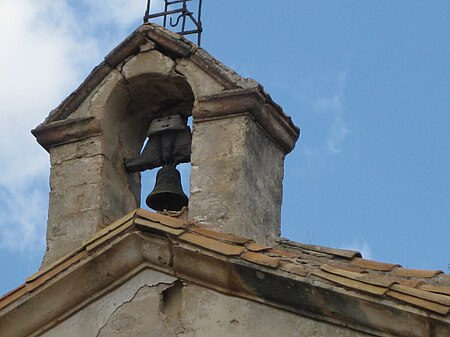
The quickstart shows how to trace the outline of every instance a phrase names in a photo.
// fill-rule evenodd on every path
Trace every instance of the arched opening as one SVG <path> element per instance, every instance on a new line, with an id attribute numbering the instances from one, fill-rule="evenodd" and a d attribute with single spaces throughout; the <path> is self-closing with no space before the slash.
<path id="1" fill-rule="evenodd" d="M 146 197 L 154 187 L 156 173 L 158 169 L 130 172 L 126 170 L 124 162 L 129 159 L 139 156 L 148 141 L 147 132 L 153 119 L 173 114 L 179 114 L 187 119 L 191 119 L 194 102 L 194 94 L 186 78 L 180 75 L 165 76 L 159 74 L 149 73 L 136 76 L 119 82 L 111 94 L 106 106 L 108 118 L 102 121 L 104 130 L 110 130 L 104 134 L 106 146 L 111 146 L 110 157 L 111 162 L 124 166 L 115 172 L 124 172 L 122 187 L 128 188 L 134 199 L 137 207 L 147 208 L 145 201 Z M 184 192 L 189 195 L 190 162 L 176 166 L 181 173 Z"/>

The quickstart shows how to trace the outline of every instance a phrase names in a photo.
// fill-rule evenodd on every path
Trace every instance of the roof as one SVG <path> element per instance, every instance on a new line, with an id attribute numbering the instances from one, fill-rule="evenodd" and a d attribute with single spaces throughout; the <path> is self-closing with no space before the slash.
<path id="1" fill-rule="evenodd" d="M 369 332 L 382 331 L 402 336 L 433 336 L 432 331 L 448 331 L 450 327 L 450 276 L 438 270 L 417 270 L 404 268 L 397 264 L 385 263 L 363 259 L 359 252 L 302 244 L 281 238 L 277 247 L 264 246 L 246 238 L 219 232 L 190 223 L 183 219 L 138 209 L 98 232 L 80 247 L 27 279 L 26 283 L 0 298 L 0 324 L 1 317 L 31 301 L 45 290 L 48 297 L 51 287 L 93 260 L 98 258 L 127 240 L 134 240 L 131 246 L 139 246 L 137 239 L 154 248 L 140 250 L 151 267 L 191 282 L 231 295 L 250 299 L 316 318 L 333 322 L 342 321 L 348 326 Z M 109 270 L 108 275 L 115 274 Z M 130 269 L 132 264 L 127 262 Z"/>

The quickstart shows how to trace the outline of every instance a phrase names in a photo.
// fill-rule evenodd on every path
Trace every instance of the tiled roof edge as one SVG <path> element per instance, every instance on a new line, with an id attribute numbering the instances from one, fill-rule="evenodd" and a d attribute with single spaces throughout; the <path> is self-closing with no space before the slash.
<path id="1" fill-rule="evenodd" d="M 174 241 L 197 247 L 236 261 L 244 261 L 253 265 L 255 269 L 273 270 L 281 273 L 287 278 L 300 276 L 307 280 L 315 277 L 336 286 L 367 294 L 382 301 L 389 298 L 435 313 L 446 316 L 450 311 L 450 287 L 426 284 L 427 279 L 422 282 L 408 283 L 409 277 L 398 277 L 395 272 L 399 266 L 394 264 L 388 264 L 356 258 L 351 259 L 350 264 L 356 265 L 361 269 L 352 270 L 331 261 L 330 265 L 305 264 L 297 255 L 265 246 L 258 245 L 252 241 L 241 237 L 218 232 L 191 224 L 184 220 L 141 209 L 137 209 L 96 233 L 92 238 L 84 242 L 83 246 L 63 257 L 51 265 L 28 278 L 25 284 L 4 296 L 0 300 L 0 309 L 10 304 L 22 296 L 44 284 L 52 278 L 70 268 L 105 244 L 133 229 L 166 237 Z M 441 276 L 435 271 L 431 271 L 429 275 Z M 372 275 L 373 269 L 380 274 Z M 310 246 L 302 244 L 303 250 Z M 314 246 L 314 250 L 319 250 L 319 246 Z M 407 275 L 417 276 L 413 272 Z M 424 275 L 422 270 L 420 275 Z"/>

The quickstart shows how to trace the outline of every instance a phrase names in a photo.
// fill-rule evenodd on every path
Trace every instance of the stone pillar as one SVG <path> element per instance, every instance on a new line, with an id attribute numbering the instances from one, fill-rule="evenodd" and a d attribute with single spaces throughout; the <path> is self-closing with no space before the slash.
<path id="1" fill-rule="evenodd" d="M 259 88 L 235 90 L 201 98 L 194 109 L 193 141 L 192 148 L 191 192 L 189 207 L 189 216 L 191 220 L 230 233 L 252 238 L 261 243 L 272 244 L 280 234 L 282 191 L 282 184 L 284 168 L 284 157 L 293 147 L 299 135 L 299 131 L 281 111 L 265 97 Z"/>
<path id="2" fill-rule="evenodd" d="M 111 160 L 112 156 L 105 145 L 103 131 L 98 120 L 93 118 L 82 118 L 55 123 L 34 132 L 41 142 L 48 146 L 51 164 L 49 204 L 47 231 L 47 251 L 44 259 L 43 266 L 50 264 L 65 254 L 81 246 L 83 242 L 101 228 L 140 206 L 140 180 L 130 184 L 130 179 L 139 179 L 138 175 L 131 175 L 126 172 L 120 160 Z"/>

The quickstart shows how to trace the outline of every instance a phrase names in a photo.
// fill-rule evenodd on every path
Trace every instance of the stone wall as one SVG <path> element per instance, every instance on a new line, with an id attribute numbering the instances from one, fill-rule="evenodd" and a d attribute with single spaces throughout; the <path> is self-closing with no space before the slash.
<path id="1" fill-rule="evenodd" d="M 275 240 L 280 234 L 281 209 L 284 154 L 267 136 L 261 128 L 248 114 L 223 119 L 195 122 L 193 133 L 191 183 L 190 210 L 189 214 L 192 220 L 205 226 L 210 226 L 226 232 L 238 234 L 264 244 L 273 245 Z"/>

